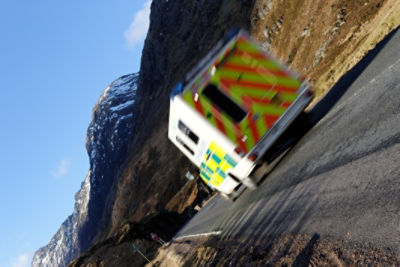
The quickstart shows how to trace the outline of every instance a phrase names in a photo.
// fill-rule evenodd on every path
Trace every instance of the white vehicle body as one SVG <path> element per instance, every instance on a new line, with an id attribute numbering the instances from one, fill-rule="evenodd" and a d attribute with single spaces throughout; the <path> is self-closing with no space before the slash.
<path id="1" fill-rule="evenodd" d="M 200 170 L 200 176 L 211 187 L 231 197 L 237 196 L 240 192 L 241 185 L 251 188 L 256 188 L 255 184 L 251 177 L 252 171 L 260 161 L 262 156 L 310 102 L 313 96 L 309 86 L 285 66 L 277 63 L 271 56 L 258 49 L 248 35 L 244 31 L 239 32 L 219 42 L 213 50 L 186 76 L 184 81 L 177 86 L 171 94 L 168 137 Z M 229 83 L 225 82 L 224 75 L 237 77 Z M 264 81 L 269 87 L 262 88 L 255 81 Z M 268 121 L 271 112 L 275 112 L 273 121 Z M 238 61 L 241 65 L 230 64 Z M 262 96 L 256 99 L 255 93 Z M 238 87 L 240 91 L 235 91 Z"/>

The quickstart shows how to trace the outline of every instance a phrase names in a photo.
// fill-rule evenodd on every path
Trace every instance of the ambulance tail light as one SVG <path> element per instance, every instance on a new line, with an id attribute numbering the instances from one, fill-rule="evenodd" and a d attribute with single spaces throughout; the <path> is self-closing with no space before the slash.
<path id="1" fill-rule="evenodd" d="M 234 150 L 236 154 L 240 155 L 242 157 L 246 154 L 244 152 L 240 147 L 236 147 Z"/>
<path id="2" fill-rule="evenodd" d="M 255 161 L 258 157 L 258 154 L 256 153 L 254 153 L 250 155 L 249 158 L 250 161 L 255 162 Z"/>

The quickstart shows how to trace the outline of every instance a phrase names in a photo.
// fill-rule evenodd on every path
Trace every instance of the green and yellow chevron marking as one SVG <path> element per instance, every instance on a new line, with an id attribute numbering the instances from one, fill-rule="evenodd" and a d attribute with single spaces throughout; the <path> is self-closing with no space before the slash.
<path id="1" fill-rule="evenodd" d="M 229 90 L 226 90 L 232 98 L 236 101 L 240 103 L 242 100 L 244 95 L 245 96 L 261 99 L 266 99 L 270 100 L 279 92 L 281 97 L 286 101 L 291 102 L 293 102 L 297 97 L 297 93 L 280 92 L 274 89 L 273 87 L 268 90 L 261 90 L 263 89 L 245 87 L 237 84 L 232 84 L 230 85 L 226 83 L 221 83 L 224 85 L 228 85 L 230 86 Z M 219 87 L 224 89 L 226 89 L 221 86 Z"/>
<path id="2" fill-rule="evenodd" d="M 250 42 L 247 40 L 243 39 L 239 39 L 237 42 L 236 47 L 237 49 L 245 52 L 254 53 L 260 53 L 260 49 L 254 44 Z"/>
<path id="3" fill-rule="evenodd" d="M 220 78 L 235 81 L 244 81 L 253 83 L 263 85 L 267 87 L 276 86 L 281 86 L 286 87 L 293 90 L 297 89 L 301 84 L 300 82 L 289 77 L 278 77 L 272 74 L 264 74 L 260 75 L 260 74 L 256 72 L 250 73 L 224 69 L 221 67 L 219 71 Z"/>
<path id="4" fill-rule="evenodd" d="M 261 67 L 266 69 L 267 70 L 274 71 L 281 70 L 282 68 L 279 64 L 273 61 L 266 59 L 258 59 L 257 61 L 258 67 Z M 252 64 L 250 63 L 254 61 L 254 58 L 251 58 L 251 56 L 247 54 L 248 57 L 246 59 L 246 56 L 244 57 L 237 54 L 233 54 L 227 61 L 230 63 L 235 64 L 245 64 L 247 65 Z"/>
<path id="5" fill-rule="evenodd" d="M 268 130 L 271 125 L 285 112 L 287 108 L 298 97 L 297 90 L 301 86 L 301 81 L 290 76 L 281 65 L 272 60 L 262 53 L 258 47 L 244 38 L 240 38 L 238 41 L 230 46 L 217 61 L 218 65 L 216 70 L 210 78 L 212 66 L 208 74 L 204 74 L 196 80 L 195 86 L 197 90 L 187 90 L 184 94 L 184 100 L 224 134 L 230 140 L 239 147 L 246 153 L 251 149 Z M 207 86 L 208 82 L 215 84 L 223 92 L 247 112 L 247 116 L 239 123 L 235 122 L 224 111 L 219 109 L 217 105 L 210 102 L 208 98 L 202 95 L 203 88 Z M 211 180 L 211 176 L 204 170 L 204 172 Z M 208 77 L 206 82 L 204 76 Z"/>

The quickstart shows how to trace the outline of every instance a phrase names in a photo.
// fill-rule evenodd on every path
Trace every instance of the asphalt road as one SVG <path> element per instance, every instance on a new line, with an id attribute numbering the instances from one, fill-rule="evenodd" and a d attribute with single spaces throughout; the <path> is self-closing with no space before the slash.
<path id="1" fill-rule="evenodd" d="M 400 32 L 396 31 L 385 39 L 356 66 L 336 84 L 329 94 L 310 111 L 311 129 L 307 130 L 255 191 L 246 190 L 235 203 L 231 203 L 218 196 L 211 201 L 178 233 L 176 237 L 221 231 L 221 238 L 237 238 L 246 239 L 250 242 L 256 242 L 268 236 L 284 233 L 302 233 L 351 242 L 373 247 L 388 249 L 400 258 Z"/>

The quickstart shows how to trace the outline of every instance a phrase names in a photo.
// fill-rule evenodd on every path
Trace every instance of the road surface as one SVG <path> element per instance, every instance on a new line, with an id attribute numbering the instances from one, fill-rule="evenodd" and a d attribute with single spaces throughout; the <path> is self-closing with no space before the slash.
<path id="1" fill-rule="evenodd" d="M 397 30 L 383 41 L 333 87 L 329 94 L 310 111 L 312 126 L 261 183 L 255 191 L 246 190 L 234 204 L 218 196 L 211 201 L 177 234 L 177 238 L 192 235 L 220 232 L 221 239 L 238 238 L 256 242 L 268 236 L 284 233 L 302 233 L 340 240 L 344 240 L 377 248 L 389 249 L 400 259 L 400 34 Z"/>

